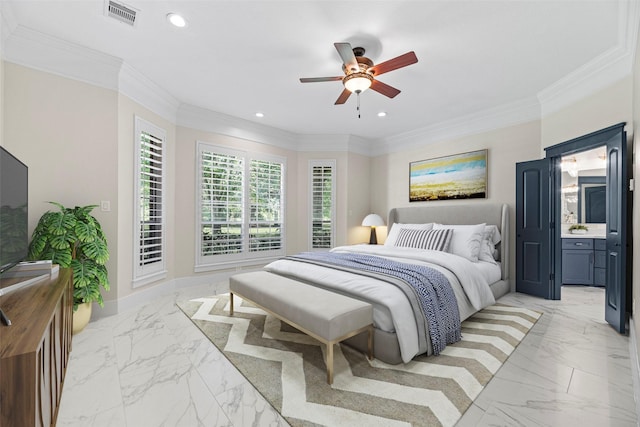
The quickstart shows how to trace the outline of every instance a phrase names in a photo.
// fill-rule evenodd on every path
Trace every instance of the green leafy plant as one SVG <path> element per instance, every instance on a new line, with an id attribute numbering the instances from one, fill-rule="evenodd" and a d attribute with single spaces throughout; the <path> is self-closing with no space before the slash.
<path id="1" fill-rule="evenodd" d="M 105 263 L 110 259 L 105 235 L 98 221 L 89 213 L 98 205 L 92 205 L 81 207 L 67 208 L 57 202 L 48 202 L 58 207 L 60 211 L 47 211 L 40 219 L 32 235 L 28 256 L 30 260 L 49 260 L 63 268 L 71 267 L 73 272 L 74 298 L 74 312 L 80 304 L 87 302 L 97 302 L 102 308 L 104 305 L 100 287 L 106 291 L 110 289 Z"/>
<path id="2" fill-rule="evenodd" d="M 588 231 L 588 227 L 586 225 L 580 224 L 574 224 L 569 227 L 570 232 L 572 230 L 583 230 Z"/>

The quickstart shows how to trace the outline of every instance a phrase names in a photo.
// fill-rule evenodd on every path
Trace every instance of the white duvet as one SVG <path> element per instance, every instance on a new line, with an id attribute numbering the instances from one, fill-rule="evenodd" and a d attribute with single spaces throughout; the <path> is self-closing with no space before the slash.
<path id="1" fill-rule="evenodd" d="M 312 264 L 285 259 L 272 262 L 264 268 L 268 271 L 294 277 L 348 295 L 370 302 L 373 306 L 374 326 L 384 331 L 396 333 L 403 361 L 406 363 L 417 355 L 431 350 L 426 348 L 421 348 L 416 321 L 408 299 L 400 289 L 382 280 L 377 280 L 367 276 Z M 396 261 L 430 266 L 439 270 L 448 278 L 456 296 L 462 321 L 479 310 L 496 302 L 484 274 L 480 273 L 476 264 L 462 257 L 449 253 L 411 248 L 387 247 L 380 245 L 355 245 L 334 248 L 332 252 L 345 252 L 366 254 L 385 257 Z"/>

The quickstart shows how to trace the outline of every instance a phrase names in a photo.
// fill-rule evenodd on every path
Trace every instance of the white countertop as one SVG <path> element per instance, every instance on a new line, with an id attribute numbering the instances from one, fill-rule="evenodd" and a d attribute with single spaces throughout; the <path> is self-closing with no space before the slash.
<path id="1" fill-rule="evenodd" d="M 606 239 L 606 235 L 605 234 L 597 233 L 575 234 L 569 233 L 562 233 L 560 238 L 583 238 L 602 239 Z"/>

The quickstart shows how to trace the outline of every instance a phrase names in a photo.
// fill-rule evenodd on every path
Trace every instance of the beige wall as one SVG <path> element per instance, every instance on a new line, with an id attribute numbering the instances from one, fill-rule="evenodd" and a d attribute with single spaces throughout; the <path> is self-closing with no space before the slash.
<path id="1" fill-rule="evenodd" d="M 55 201 L 69 207 L 95 204 L 99 205 L 102 200 L 116 204 L 118 173 L 117 94 L 112 91 L 6 62 L 4 70 L 4 126 L 3 130 L 4 146 L 29 167 L 29 229 L 31 233 L 42 213 L 51 209 L 58 209 L 45 202 Z M 107 265 L 113 291 L 104 295 L 105 301 L 118 298 L 117 267 L 117 211 L 102 212 L 99 207 L 92 212 L 102 225 L 108 240 L 111 258 Z"/>
<path id="2" fill-rule="evenodd" d="M 344 233 L 339 233 L 347 239 L 336 242 L 339 244 L 355 244 L 369 242 L 370 234 L 370 229 L 362 226 L 362 221 L 367 214 L 372 213 L 377 213 L 381 215 L 386 222 L 386 216 L 384 212 L 372 212 L 370 206 L 370 193 L 375 191 L 371 188 L 371 177 L 373 172 L 371 169 L 371 160 L 369 157 L 353 153 L 349 153 L 348 158 L 348 166 L 346 170 L 346 176 L 342 177 L 338 182 L 345 183 L 348 190 L 348 198 L 344 207 L 338 206 L 344 218 L 346 229 Z M 378 234 L 382 237 L 386 232 L 386 227 L 381 227 L 381 231 Z"/>
<path id="3" fill-rule="evenodd" d="M 622 122 L 632 124 L 632 77 L 628 76 L 615 83 L 580 100 L 560 110 L 542 117 L 542 148 L 552 146 Z"/>
<path id="4" fill-rule="evenodd" d="M 462 203 L 481 203 L 484 201 L 463 201 L 409 202 L 409 166 L 410 162 L 484 149 L 488 149 L 488 195 L 486 201 L 508 204 L 510 212 L 511 238 L 510 247 L 515 249 L 515 164 L 521 162 L 540 158 L 540 122 L 534 121 L 484 133 L 427 145 L 419 149 L 388 154 L 376 157 L 372 161 L 372 172 L 371 205 L 373 211 L 385 216 L 392 207 L 425 205 L 432 203 L 443 205 L 454 205 Z M 510 279 L 513 285 L 515 279 L 515 268 L 511 268 Z M 515 263 L 515 254 L 512 250 L 511 265 Z"/>

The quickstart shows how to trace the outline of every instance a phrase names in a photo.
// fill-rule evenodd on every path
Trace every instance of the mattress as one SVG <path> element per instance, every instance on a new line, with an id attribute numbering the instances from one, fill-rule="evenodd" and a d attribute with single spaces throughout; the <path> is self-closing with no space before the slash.
<path id="1" fill-rule="evenodd" d="M 420 336 L 409 300 L 401 290 L 384 281 L 361 275 L 332 268 L 286 259 L 282 259 L 266 265 L 265 270 L 287 276 L 369 302 L 373 307 L 374 326 L 379 330 L 397 335 L 402 359 L 405 363 L 417 355 L 424 353 L 431 354 L 429 339 Z M 496 302 L 489 287 L 489 280 L 500 276 L 500 265 L 488 263 L 477 264 L 455 255 L 443 252 L 403 248 L 391 248 L 378 245 L 354 245 L 334 248 L 333 252 L 359 253 L 385 257 L 400 262 L 429 266 L 442 272 L 449 281 L 454 291 L 461 319 L 464 320 L 477 311 Z"/>

